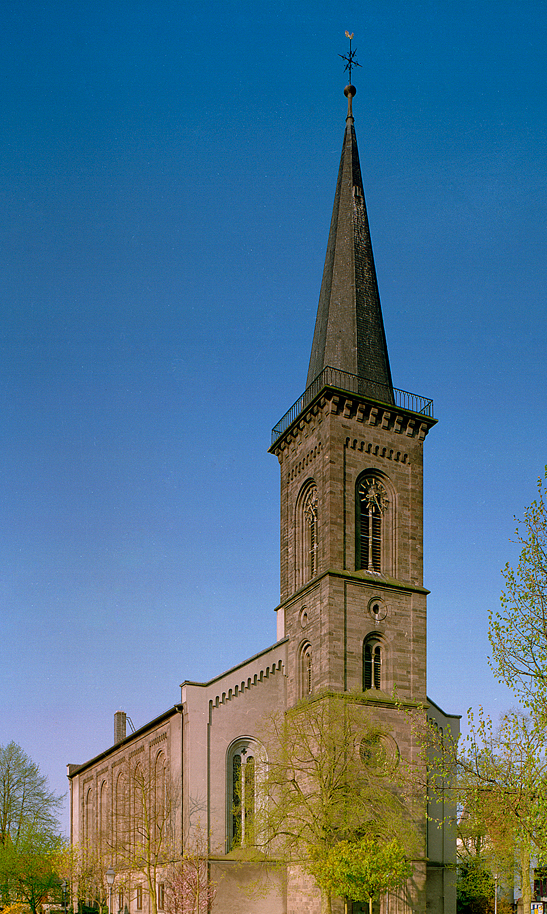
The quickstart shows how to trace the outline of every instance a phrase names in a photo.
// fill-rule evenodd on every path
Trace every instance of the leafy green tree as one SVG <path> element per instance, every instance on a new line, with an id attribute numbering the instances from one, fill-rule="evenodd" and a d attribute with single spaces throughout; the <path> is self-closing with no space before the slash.
<path id="1" fill-rule="evenodd" d="M 368 901 L 370 914 L 372 914 L 372 900 L 386 893 L 403 887 L 412 874 L 412 867 L 400 842 L 395 838 L 388 842 L 382 843 L 373 838 L 365 837 L 357 841 L 341 841 L 334 845 L 318 863 L 316 868 L 312 866 L 315 878 L 325 894 L 335 895 L 343 898 L 347 906 L 348 901 Z"/>
<path id="2" fill-rule="evenodd" d="M 46 777 L 40 773 L 39 768 L 17 744 L 12 742 L 0 748 L 0 883 L 3 904 L 8 904 L 12 901 L 25 901 L 34 912 L 58 880 L 56 873 L 64 850 L 64 843 L 58 833 L 57 813 L 62 799 L 49 790 Z"/>
<path id="3" fill-rule="evenodd" d="M 465 790 L 462 794 L 464 809 L 458 823 L 457 860 L 458 869 L 457 878 L 457 906 L 458 914 L 493 914 L 495 906 L 494 902 L 498 879 L 508 890 L 513 888 L 514 850 L 510 834 L 506 836 L 500 847 L 498 842 L 494 845 L 488 833 L 482 808 L 491 806 L 492 795 L 488 792 L 479 793 L 484 803 L 477 804 L 472 801 L 478 792 L 473 788 L 471 798 L 466 801 Z M 467 778 L 462 774 L 460 786 L 465 786 Z M 499 836 L 499 828 L 495 831 Z"/>
<path id="4" fill-rule="evenodd" d="M 269 720 L 264 740 L 269 749 L 268 765 L 263 778 L 263 793 L 269 802 L 258 803 L 256 833 L 256 843 L 286 862 L 300 866 L 316 880 L 333 849 L 341 842 L 356 844 L 364 838 L 372 838 L 382 846 L 397 837 L 409 853 L 419 845 L 415 827 L 416 799 L 413 784 L 403 776 L 404 766 L 399 766 L 398 751 L 386 728 L 375 720 L 371 707 L 363 696 L 329 693 L 301 703 L 289 712 L 276 715 Z M 321 890 L 323 912 L 331 911 L 331 893 L 327 884 L 318 883 Z"/>
<path id="5" fill-rule="evenodd" d="M 5 746 L 0 746 L 0 844 L 4 846 L 8 844 L 17 847 L 21 839 L 27 836 L 29 827 L 36 833 L 53 834 L 58 830 L 57 814 L 63 799 L 49 790 L 46 777 L 40 773 L 39 768 L 16 743 L 11 742 Z"/>
<path id="6" fill-rule="evenodd" d="M 493 914 L 494 904 L 495 880 L 485 860 L 480 855 L 473 858 L 467 858 L 459 861 L 458 868 L 457 893 L 457 908 L 458 914 Z"/>
<path id="7" fill-rule="evenodd" d="M 457 763 L 458 776 L 457 795 L 467 821 L 484 840 L 479 851 L 467 837 L 460 844 L 460 896 L 462 904 L 485 897 L 489 876 L 509 872 L 516 862 L 521 872 L 522 895 L 525 913 L 530 910 L 531 891 L 530 878 L 531 858 L 544 860 L 547 853 L 547 741 L 545 735 L 547 720 L 547 466 L 544 477 L 537 482 L 537 497 L 525 511 L 516 531 L 516 541 L 521 547 L 516 569 L 508 563 L 503 572 L 505 584 L 500 611 L 489 613 L 489 637 L 492 651 L 491 666 L 497 678 L 511 688 L 530 716 L 513 710 L 504 714 L 497 729 L 481 710 L 476 724 L 471 716 L 467 743 L 460 751 Z M 466 846 L 475 851 L 466 855 Z"/>
<path id="8" fill-rule="evenodd" d="M 538 496 L 525 511 L 516 531 L 516 541 L 522 546 L 516 570 L 507 564 L 503 572 L 506 586 L 501 599 L 501 612 L 491 612 L 489 616 L 489 635 L 492 651 L 492 667 L 497 677 L 511 688 L 522 703 L 545 722 L 547 713 L 547 466 L 544 478 L 539 478 L 537 484 Z"/>
<path id="9" fill-rule="evenodd" d="M 458 757 L 458 789 L 465 814 L 483 836 L 483 855 L 486 849 L 492 861 L 490 872 L 508 872 L 516 861 L 520 870 L 524 914 L 529 914 L 532 894 L 531 883 L 531 860 L 533 855 L 543 858 L 547 851 L 547 746 L 543 727 L 535 720 L 515 711 L 504 714 L 496 731 L 490 719 L 480 712 L 476 725 L 471 716 L 469 736 Z"/>
<path id="10" fill-rule="evenodd" d="M 0 850 L 0 871 L 3 883 L 8 887 L 9 897 L 25 903 L 34 914 L 48 898 L 49 894 L 59 886 L 59 873 L 62 869 L 66 848 L 64 840 L 60 837 L 29 825 L 29 827 L 20 830 L 17 846 L 9 842 Z"/>

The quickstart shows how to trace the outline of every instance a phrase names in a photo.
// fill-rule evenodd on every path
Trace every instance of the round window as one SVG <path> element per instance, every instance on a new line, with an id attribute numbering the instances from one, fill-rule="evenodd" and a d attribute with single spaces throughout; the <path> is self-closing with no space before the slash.
<path id="1" fill-rule="evenodd" d="M 387 617 L 388 609 L 385 603 L 381 598 L 376 596 L 376 597 L 369 601 L 368 608 L 370 614 L 375 621 L 382 621 Z"/>

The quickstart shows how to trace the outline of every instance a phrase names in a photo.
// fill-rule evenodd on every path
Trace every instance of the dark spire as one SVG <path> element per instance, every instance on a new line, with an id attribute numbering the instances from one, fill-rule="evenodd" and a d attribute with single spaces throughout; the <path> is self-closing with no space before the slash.
<path id="1" fill-rule="evenodd" d="M 359 392 L 384 402 L 393 402 L 393 389 L 362 182 L 352 108 L 352 99 L 356 93 L 356 88 L 349 84 L 344 91 L 348 101 L 348 112 L 316 322 L 307 382 L 308 387 L 327 366 L 360 377 Z"/>

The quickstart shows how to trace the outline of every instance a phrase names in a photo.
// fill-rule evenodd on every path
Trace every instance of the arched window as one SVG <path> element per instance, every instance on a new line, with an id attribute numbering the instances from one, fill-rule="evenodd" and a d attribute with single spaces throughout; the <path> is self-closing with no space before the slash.
<path id="1" fill-rule="evenodd" d="M 381 689 L 385 687 L 385 673 L 382 668 L 384 659 L 383 654 L 383 646 L 380 638 L 376 635 L 372 635 L 365 639 L 363 647 L 363 688 L 365 692 L 371 689 Z"/>
<path id="2" fill-rule="evenodd" d="M 92 788 L 89 788 L 86 793 L 85 801 L 84 820 L 84 830 L 85 828 L 84 838 L 86 850 L 90 848 L 92 844 L 94 835 L 93 822 L 93 792 Z"/>
<path id="3" fill-rule="evenodd" d="M 307 526 L 307 538 L 306 547 L 309 578 L 313 578 L 317 572 L 318 525 L 317 510 L 317 489 L 315 485 L 308 490 L 305 498 L 303 506 L 304 519 Z"/>
<path id="4" fill-rule="evenodd" d="M 158 823 L 163 822 L 166 818 L 168 814 L 167 791 L 167 779 L 166 758 L 164 752 L 160 751 L 157 755 L 155 763 L 154 780 L 154 789 L 155 793 L 154 810 L 155 818 Z"/>
<path id="5" fill-rule="evenodd" d="M 121 771 L 118 776 L 116 782 L 115 811 L 115 839 L 118 847 L 123 847 L 129 838 L 129 814 L 127 798 L 127 783 L 124 771 Z"/>
<path id="6" fill-rule="evenodd" d="M 301 491 L 297 503 L 296 529 L 298 540 L 296 551 L 296 580 L 297 586 L 301 586 L 318 574 L 318 549 L 319 545 L 318 524 L 318 493 L 316 483 L 312 480 L 307 480 Z"/>
<path id="7" fill-rule="evenodd" d="M 310 643 L 306 641 L 300 646 L 299 655 L 299 692 L 301 699 L 311 694 L 313 690 L 313 667 L 312 648 Z"/>
<path id="8" fill-rule="evenodd" d="M 133 774 L 133 780 L 131 821 L 133 832 L 133 845 L 135 854 L 139 853 L 146 843 L 145 829 L 147 816 L 145 807 L 148 801 L 144 774 L 141 766 L 136 764 Z"/>
<path id="9" fill-rule="evenodd" d="M 110 837 L 108 823 L 108 786 L 106 780 L 103 780 L 100 787 L 99 794 L 99 814 L 98 818 L 99 822 L 99 845 L 100 847 L 104 846 Z"/>
<path id="10" fill-rule="evenodd" d="M 385 571 L 386 559 L 385 555 L 386 521 L 386 514 L 390 504 L 386 487 L 379 476 L 368 472 L 358 480 L 357 489 L 356 534 L 356 568 L 378 573 Z"/>
<path id="11" fill-rule="evenodd" d="M 250 738 L 243 738 L 236 741 L 229 750 L 227 770 L 229 788 L 227 793 L 228 807 L 228 846 L 230 850 L 236 847 L 253 845 L 257 843 L 256 826 L 257 802 L 257 783 L 263 761 L 263 752 L 257 741 Z"/>

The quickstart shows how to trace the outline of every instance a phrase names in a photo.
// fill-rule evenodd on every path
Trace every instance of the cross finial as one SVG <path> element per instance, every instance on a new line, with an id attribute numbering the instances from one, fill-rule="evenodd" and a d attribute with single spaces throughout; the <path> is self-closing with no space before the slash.
<path id="1" fill-rule="evenodd" d="M 346 61 L 345 71 L 347 70 L 349 73 L 349 84 L 351 84 L 352 71 L 353 67 L 361 66 L 355 59 L 356 50 L 352 50 L 352 40 L 354 36 L 354 32 L 350 34 L 346 29 L 345 35 L 349 40 L 349 51 L 347 55 L 339 55 L 342 59 Z"/>

